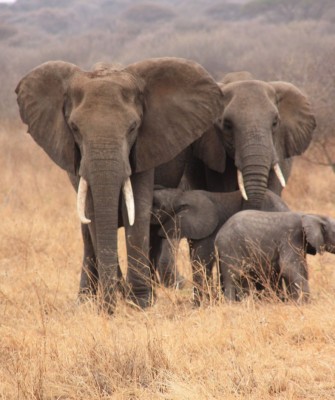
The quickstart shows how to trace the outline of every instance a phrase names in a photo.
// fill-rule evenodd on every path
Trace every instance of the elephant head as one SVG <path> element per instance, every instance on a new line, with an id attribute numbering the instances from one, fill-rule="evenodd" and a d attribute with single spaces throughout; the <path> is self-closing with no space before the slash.
<path id="1" fill-rule="evenodd" d="M 280 162 L 293 156 L 302 154 L 307 148 L 312 138 L 312 134 L 316 126 L 316 122 L 307 98 L 298 88 L 288 82 L 267 82 L 256 80 L 247 72 L 229 73 L 220 84 L 224 99 L 222 113 L 214 128 L 209 130 L 196 144 L 195 153 L 210 168 L 221 173 L 225 173 L 227 156 L 234 160 L 239 188 L 246 201 L 246 208 L 260 209 L 269 180 L 270 171 L 274 170 L 282 186 L 285 186 L 285 179 L 279 166 Z"/>
<path id="2" fill-rule="evenodd" d="M 332 253 L 335 253 L 335 220 L 329 217 L 318 215 L 305 214 L 307 215 L 302 215 L 302 227 L 307 243 L 307 249 L 309 254 L 321 253 L 324 251 Z"/>
<path id="3" fill-rule="evenodd" d="M 197 240 L 205 238 L 212 234 L 218 226 L 220 219 L 216 204 L 202 191 L 183 191 L 180 189 L 163 189 L 154 191 L 153 211 L 162 227 L 158 233 L 163 237 L 173 237 L 176 231 L 182 237 Z"/>
<path id="4" fill-rule="evenodd" d="M 117 274 L 117 238 L 119 199 L 122 188 L 126 198 L 129 224 L 136 223 L 134 204 L 129 177 L 154 168 L 172 159 L 187 146 L 202 135 L 218 116 L 223 94 L 207 72 L 198 64 L 188 60 L 173 58 L 143 60 L 122 69 L 99 64 L 93 71 L 87 72 L 72 64 L 60 61 L 50 61 L 35 68 L 20 81 L 16 89 L 21 118 L 28 126 L 28 131 L 36 142 L 41 146 L 54 162 L 70 174 L 80 177 L 78 192 L 78 206 L 81 222 L 94 224 L 99 277 L 102 289 L 108 292 L 110 287 L 114 287 Z M 91 196 L 93 204 L 92 211 L 86 210 L 92 215 L 85 215 L 85 199 L 87 191 Z M 105 295 L 106 302 L 113 301 Z M 135 199 L 142 194 L 134 193 Z"/>

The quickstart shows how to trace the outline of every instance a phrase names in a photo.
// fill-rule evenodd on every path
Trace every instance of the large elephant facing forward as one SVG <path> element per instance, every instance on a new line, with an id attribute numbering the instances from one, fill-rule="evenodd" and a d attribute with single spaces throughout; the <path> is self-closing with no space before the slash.
<path id="1" fill-rule="evenodd" d="M 105 66 L 87 72 L 72 64 L 60 61 L 47 62 L 32 70 L 21 80 L 16 89 L 21 116 L 33 138 L 60 167 L 67 171 L 72 182 L 78 191 L 78 209 L 81 219 L 84 244 L 84 259 L 81 283 L 81 293 L 95 293 L 99 285 L 105 310 L 112 313 L 115 303 L 115 292 L 120 278 L 117 256 L 117 230 L 120 223 L 125 226 L 127 239 L 128 263 L 127 277 L 130 285 L 133 300 L 142 307 L 150 304 L 152 297 L 148 259 L 150 212 L 152 203 L 155 168 L 159 165 L 158 184 L 178 185 L 184 167 L 183 150 L 202 135 L 218 117 L 222 104 L 222 93 L 217 85 L 203 68 L 195 62 L 174 58 L 151 59 L 133 64 L 123 69 L 115 69 Z M 126 199 L 124 208 L 120 200 L 122 190 Z M 164 162 L 169 170 L 162 174 Z M 177 157 L 176 164 L 170 161 Z"/>
<path id="2" fill-rule="evenodd" d="M 295 86 L 286 82 L 267 82 L 256 80 L 247 72 L 229 73 L 220 84 L 224 99 L 220 117 L 215 126 L 199 139 L 194 145 L 195 161 L 187 171 L 187 179 L 191 184 L 191 188 L 215 191 L 233 191 L 239 187 L 246 201 L 243 207 L 254 209 L 260 209 L 267 188 L 280 195 L 291 168 L 291 157 L 302 154 L 307 148 L 312 138 L 312 134 L 316 126 L 315 119 L 307 97 Z M 202 180 L 198 179 L 202 174 Z"/>

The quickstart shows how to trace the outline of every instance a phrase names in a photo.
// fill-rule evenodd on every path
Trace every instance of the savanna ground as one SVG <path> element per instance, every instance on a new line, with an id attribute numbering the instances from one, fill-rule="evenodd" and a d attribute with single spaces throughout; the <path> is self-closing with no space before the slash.
<path id="1" fill-rule="evenodd" d="M 64 172 L 52 163 L 21 126 L 8 125 L 2 128 L 0 136 L 0 180 L 0 314 L 0 398 L 5 399 L 219 399 L 335 399 L 335 256 L 327 254 L 309 258 L 312 299 L 310 304 L 302 306 L 274 301 L 261 302 L 250 298 L 238 304 L 210 303 L 197 309 L 192 307 L 191 285 L 180 291 L 159 288 L 157 304 L 146 311 L 139 311 L 120 301 L 112 318 L 97 313 L 93 304 L 77 305 L 77 298 L 82 248 L 79 224 L 75 210 L 75 195 Z M 284 197 L 293 209 L 328 214 L 335 218 L 335 176 L 330 167 L 321 167 L 302 160 L 297 160 Z M 185 254 L 179 257 L 179 265 L 184 275 L 191 279 L 189 263 Z"/>
<path id="2" fill-rule="evenodd" d="M 5 400 L 153 399 L 335 399 L 335 255 L 308 257 L 310 268 L 311 303 L 303 306 L 273 300 L 265 302 L 249 299 L 234 305 L 210 302 L 198 309 L 192 307 L 191 285 L 180 291 L 158 288 L 158 302 L 144 313 L 120 301 L 112 319 L 97 313 L 93 304 L 77 306 L 77 298 L 82 252 L 80 228 L 75 209 L 75 195 L 64 172 L 54 165 L 17 123 L 5 124 L 6 119 L 19 120 L 14 89 L 20 78 L 32 68 L 48 60 L 63 59 L 88 70 L 97 61 L 119 62 L 124 65 L 148 57 L 173 56 L 190 58 L 202 63 L 216 79 L 233 70 L 249 70 L 259 79 L 272 80 L 282 79 L 294 83 L 308 94 L 316 112 L 318 127 L 317 139 L 306 157 L 328 164 L 334 163 L 334 147 L 329 147 L 333 139 L 335 97 L 334 42 L 334 6 L 331 0 L 307 1 L 222 1 L 212 6 L 206 0 L 150 3 L 138 1 L 20 0 L 14 7 L 0 7 L 0 171 L 0 398 Z M 327 214 L 335 218 L 335 170 L 299 158 L 283 196 L 292 209 Z M 184 251 L 179 257 L 179 268 L 190 281 L 190 266 Z M 249 9 L 239 8 L 237 4 L 252 3 L 255 16 L 245 14 Z"/>

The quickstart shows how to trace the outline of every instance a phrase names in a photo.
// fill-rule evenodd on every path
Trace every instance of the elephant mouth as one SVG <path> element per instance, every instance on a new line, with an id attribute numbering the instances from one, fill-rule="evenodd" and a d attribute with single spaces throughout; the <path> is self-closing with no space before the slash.
<path id="1" fill-rule="evenodd" d="M 244 184 L 243 174 L 241 170 L 237 168 L 237 178 L 239 189 L 244 200 L 248 201 L 248 198 L 246 190 Z M 286 184 L 284 176 L 278 163 L 275 163 L 273 166 L 274 171 L 279 181 L 283 188 L 285 188 Z"/>
<path id="2" fill-rule="evenodd" d="M 88 190 L 88 184 L 86 180 L 81 176 L 79 183 L 77 197 L 77 212 L 80 220 L 82 224 L 88 224 L 92 221 L 86 217 L 85 213 L 87 192 Z M 122 186 L 122 190 L 126 206 L 128 217 L 129 225 L 132 226 L 135 221 L 135 206 L 133 192 L 130 177 L 128 177 L 125 181 Z"/>

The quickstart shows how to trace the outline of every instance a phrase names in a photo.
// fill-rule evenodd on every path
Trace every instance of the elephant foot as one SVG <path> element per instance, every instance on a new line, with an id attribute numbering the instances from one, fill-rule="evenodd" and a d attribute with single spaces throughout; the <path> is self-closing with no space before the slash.
<path id="1" fill-rule="evenodd" d="M 97 307 L 99 313 L 101 312 L 109 315 L 113 315 L 115 308 L 116 304 L 116 300 L 114 299 L 109 298 L 109 297 L 104 300 L 101 299 L 101 296 L 98 295 L 88 291 L 80 291 L 77 298 L 77 303 L 78 305 L 93 304 Z"/>
<path id="2" fill-rule="evenodd" d="M 184 276 L 180 275 L 179 274 L 174 284 L 174 286 L 177 290 L 181 290 L 185 287 L 186 283 L 186 278 Z"/>
<path id="3" fill-rule="evenodd" d="M 156 299 L 155 293 L 151 288 L 146 290 L 138 291 L 139 290 L 134 291 L 134 289 L 128 293 L 128 301 L 137 308 L 144 309 L 153 305 L 154 304 Z"/>
<path id="4" fill-rule="evenodd" d="M 78 296 L 77 300 L 79 304 L 80 304 L 96 300 L 97 294 L 97 290 L 96 286 L 91 285 L 89 286 L 80 286 L 79 293 L 78 291 Z"/>
<path id="5" fill-rule="evenodd" d="M 185 277 L 179 274 L 176 275 L 178 276 L 171 276 L 167 277 L 165 276 L 161 281 L 166 288 L 173 288 L 179 290 L 183 289 L 185 287 L 186 281 Z"/>

